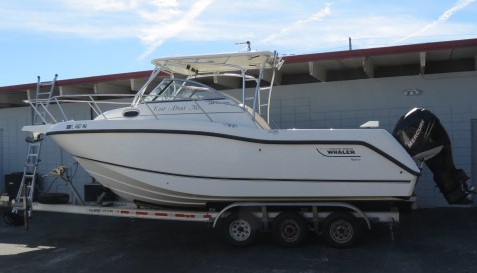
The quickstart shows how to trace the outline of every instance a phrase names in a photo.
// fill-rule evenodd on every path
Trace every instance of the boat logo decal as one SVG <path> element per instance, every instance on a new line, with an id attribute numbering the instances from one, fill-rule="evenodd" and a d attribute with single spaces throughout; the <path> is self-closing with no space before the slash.
<path id="1" fill-rule="evenodd" d="M 415 133 L 412 138 L 407 145 L 409 149 L 410 148 L 414 145 L 414 144 L 418 138 L 421 133 L 424 126 L 424 120 L 421 120 L 417 129 Z"/>
<path id="2" fill-rule="evenodd" d="M 354 149 L 355 148 L 341 148 L 331 147 L 327 148 L 316 148 L 317 152 L 326 157 L 340 157 L 354 158 L 358 158 L 362 157 L 359 154 L 358 155 Z"/>

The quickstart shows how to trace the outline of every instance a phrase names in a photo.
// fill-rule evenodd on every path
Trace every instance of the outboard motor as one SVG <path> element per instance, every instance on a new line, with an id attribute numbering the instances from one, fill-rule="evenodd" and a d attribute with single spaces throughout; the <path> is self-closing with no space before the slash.
<path id="1" fill-rule="evenodd" d="M 437 185 L 449 204 L 469 204 L 473 202 L 466 197 L 476 189 L 468 187 L 466 182 L 469 178 L 462 169 L 457 169 L 453 163 L 451 145 L 449 137 L 439 120 L 436 116 L 426 109 L 414 108 L 405 115 L 400 118 L 393 131 L 392 134 L 414 159 L 425 163 L 432 172 L 434 181 Z"/>

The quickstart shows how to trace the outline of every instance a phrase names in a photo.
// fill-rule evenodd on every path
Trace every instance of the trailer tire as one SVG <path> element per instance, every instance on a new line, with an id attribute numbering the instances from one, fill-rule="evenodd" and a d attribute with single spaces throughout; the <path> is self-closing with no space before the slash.
<path id="1" fill-rule="evenodd" d="M 297 247 L 303 244 L 308 236 L 309 230 L 308 224 L 301 215 L 296 212 L 292 211 L 286 211 L 281 213 L 273 220 L 272 225 L 272 235 L 275 240 L 281 245 L 287 247 Z"/>
<path id="2" fill-rule="evenodd" d="M 40 194 L 38 197 L 38 202 L 44 204 L 65 204 L 69 202 L 69 195 L 65 193 L 43 193 L 45 194 Z"/>
<path id="3" fill-rule="evenodd" d="M 237 211 L 226 217 L 223 227 L 223 233 L 227 242 L 234 246 L 241 247 L 245 247 L 253 243 L 259 231 L 259 225 L 257 224 L 257 220 L 250 212 L 246 211 Z"/>
<path id="4" fill-rule="evenodd" d="M 360 225 L 358 219 L 351 214 L 346 212 L 334 212 L 327 217 L 324 222 L 322 232 L 323 237 L 330 246 L 338 248 L 348 248 L 354 245 L 358 240 L 360 236 Z"/>
<path id="5" fill-rule="evenodd" d="M 24 224 L 24 217 L 19 215 L 15 213 L 10 212 L 6 212 L 3 214 L 3 218 L 6 224 L 13 226 L 19 226 Z"/>

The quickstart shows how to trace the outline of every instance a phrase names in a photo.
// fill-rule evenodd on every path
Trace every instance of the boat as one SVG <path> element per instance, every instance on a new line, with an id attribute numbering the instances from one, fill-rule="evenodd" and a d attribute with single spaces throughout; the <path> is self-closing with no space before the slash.
<path id="1" fill-rule="evenodd" d="M 276 52 L 260 51 L 153 59 L 152 64 L 156 67 L 147 81 L 129 101 L 120 100 L 118 108 L 103 112 L 98 105 L 103 102 L 88 95 L 86 100 L 78 95 L 73 97 L 63 96 L 54 98 L 54 103 L 87 102 L 98 115 L 92 120 L 68 120 L 51 122 L 45 118 L 42 125 L 25 126 L 24 130 L 46 135 L 74 157 L 83 168 L 100 183 L 128 201 L 159 206 L 198 208 L 234 202 L 311 201 L 382 201 L 407 200 L 412 196 L 421 171 L 415 160 L 431 158 L 442 150 L 433 148 L 428 152 L 421 152 L 413 158 L 406 148 L 406 141 L 417 143 L 415 136 L 399 139 L 383 129 L 375 128 L 340 129 L 274 129 L 270 124 L 270 104 L 275 74 L 284 62 Z M 242 93 L 233 97 L 212 87 L 224 76 Z M 467 197 L 468 193 L 460 195 L 455 202 L 460 202 Z M 212 79 L 212 85 L 205 85 L 206 79 Z M 396 133 L 408 132 L 406 126 Z M 265 85 L 264 77 L 271 84 Z M 158 83 L 156 78 L 164 78 Z"/>

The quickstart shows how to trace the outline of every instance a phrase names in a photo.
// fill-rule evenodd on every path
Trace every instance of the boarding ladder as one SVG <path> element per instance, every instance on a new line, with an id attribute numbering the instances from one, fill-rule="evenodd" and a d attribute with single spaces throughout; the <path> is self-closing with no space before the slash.
<path id="1" fill-rule="evenodd" d="M 24 167 L 23 174 L 19 190 L 16 197 L 16 201 L 19 202 L 23 200 L 23 202 L 32 202 L 33 198 L 36 181 L 38 165 L 40 161 L 39 157 L 43 138 L 42 134 L 37 133 L 33 133 L 33 135 L 26 138 L 28 144 L 28 148 L 26 160 Z M 56 74 L 51 82 L 40 82 L 40 77 L 38 76 L 35 95 L 35 101 L 31 100 L 30 94 L 27 96 L 34 111 L 32 119 L 32 125 L 37 125 L 46 124 L 47 122 L 46 118 L 49 113 L 48 108 L 52 98 L 56 81 L 58 75 Z"/>

